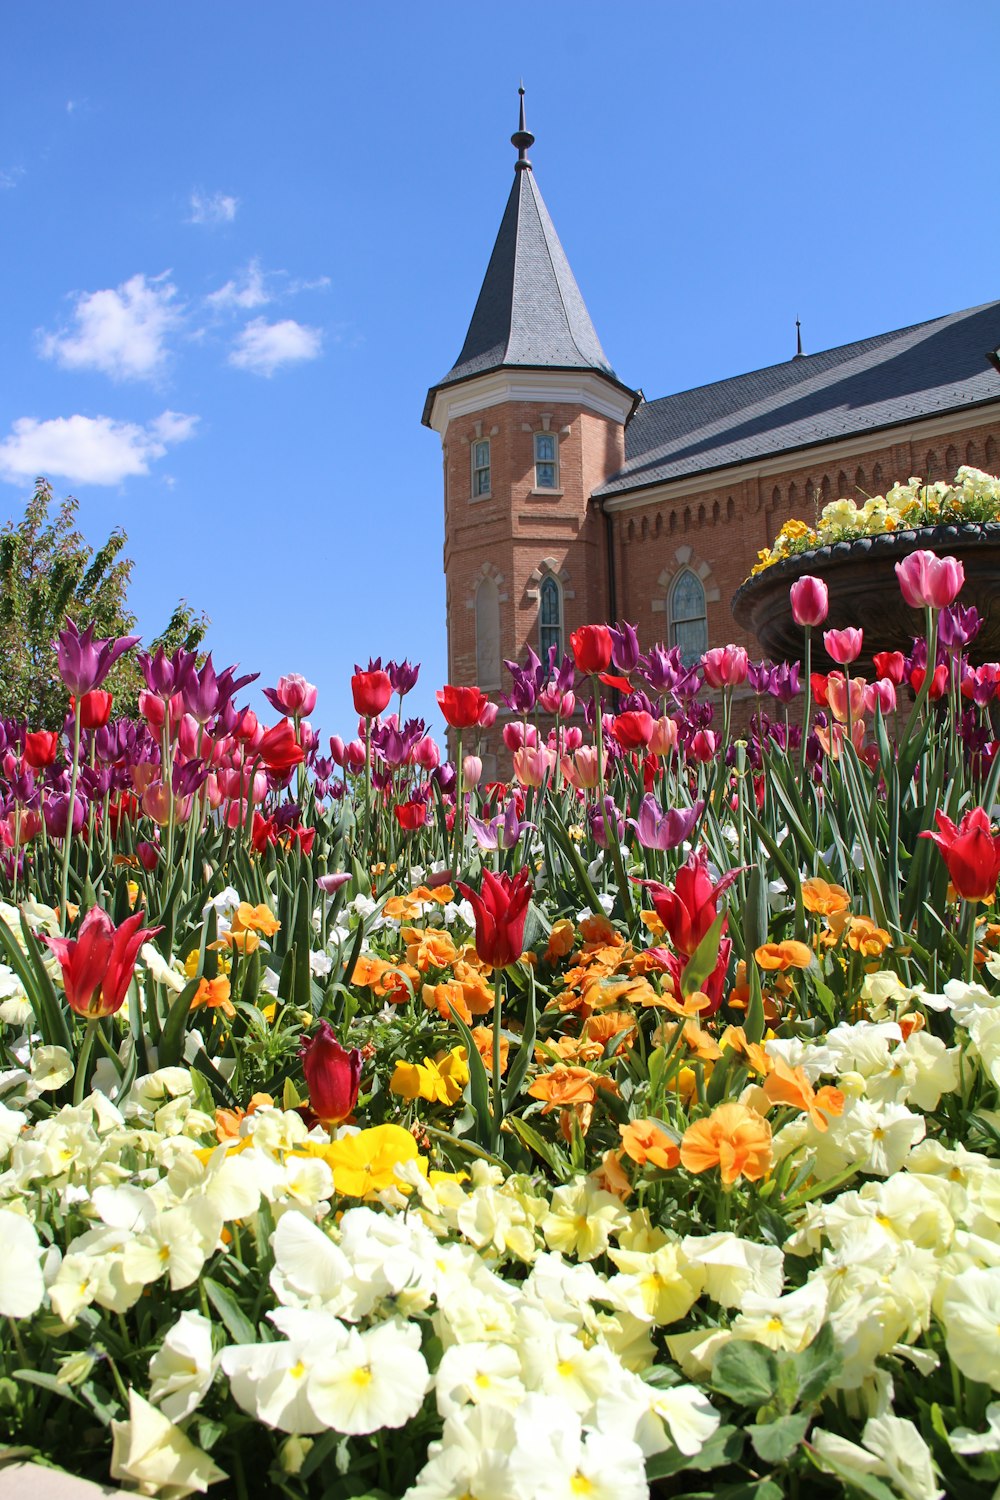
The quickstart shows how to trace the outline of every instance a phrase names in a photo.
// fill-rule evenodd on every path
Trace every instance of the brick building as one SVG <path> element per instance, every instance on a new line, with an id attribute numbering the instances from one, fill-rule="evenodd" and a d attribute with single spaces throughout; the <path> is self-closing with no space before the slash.
<path id="1" fill-rule="evenodd" d="M 565 645 L 578 624 L 622 618 L 638 623 L 640 639 L 680 645 L 687 656 L 732 640 L 756 647 L 734 623 L 729 602 L 757 558 L 788 517 L 812 518 L 829 499 L 879 494 L 897 480 L 951 478 L 963 462 L 997 473 L 1000 457 L 1000 300 L 975 308 L 654 400 L 619 380 L 602 348 L 540 192 L 527 153 L 535 138 L 525 128 L 522 98 L 514 181 L 466 338 L 454 367 L 428 393 L 422 420 L 442 437 L 449 679 L 490 689 L 501 687 L 503 658 Z"/>

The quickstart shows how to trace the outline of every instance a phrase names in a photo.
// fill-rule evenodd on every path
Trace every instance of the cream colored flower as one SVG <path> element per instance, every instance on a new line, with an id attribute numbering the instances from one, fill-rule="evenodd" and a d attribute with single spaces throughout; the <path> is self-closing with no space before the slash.
<path id="1" fill-rule="evenodd" d="M 160 1348 L 151 1359 L 149 1369 L 152 1382 L 149 1399 L 172 1421 L 178 1422 L 190 1415 L 200 1403 L 210 1387 L 214 1376 L 211 1322 L 200 1313 L 186 1310 L 168 1331 Z"/>
<path id="2" fill-rule="evenodd" d="M 549 1247 L 565 1255 L 574 1255 L 583 1260 L 593 1260 L 607 1249 L 610 1235 L 627 1223 L 627 1215 L 618 1199 L 605 1191 L 595 1188 L 583 1178 L 558 1188 L 552 1194 L 550 1211 L 542 1221 L 541 1228 Z"/>
<path id="3" fill-rule="evenodd" d="M 21 1214 L 7 1209 L 0 1209 L 0 1244 L 2 1251 L 0 1258 L 0 1317 L 25 1318 L 37 1311 L 43 1301 L 45 1289 L 40 1261 L 41 1249 L 37 1233 L 32 1223 Z"/>
<path id="4" fill-rule="evenodd" d="M 1000 1388 L 1000 1267 L 993 1266 L 987 1269 L 971 1268 L 964 1271 L 952 1280 L 943 1299 L 942 1313 L 949 1356 L 967 1378 Z"/>
<path id="5" fill-rule="evenodd" d="M 110 1473 L 112 1479 L 128 1481 L 142 1494 L 159 1497 L 163 1500 L 180 1500 L 194 1493 L 203 1493 L 213 1484 L 228 1476 L 172 1422 L 136 1392 L 131 1389 L 129 1420 L 112 1422 L 113 1444 Z"/>

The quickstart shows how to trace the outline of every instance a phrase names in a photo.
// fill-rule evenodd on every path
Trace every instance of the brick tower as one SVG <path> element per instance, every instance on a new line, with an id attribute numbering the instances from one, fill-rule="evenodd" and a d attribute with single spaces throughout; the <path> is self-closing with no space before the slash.
<path id="1" fill-rule="evenodd" d="M 522 88 L 519 127 L 511 139 L 518 151 L 513 184 L 461 354 L 449 373 L 428 392 L 422 420 L 442 437 L 445 496 L 444 563 L 446 578 L 449 681 L 495 691 L 501 687 L 503 658 L 521 658 L 530 644 L 543 659 L 551 643 L 562 653 L 576 625 L 607 618 L 611 610 L 604 516 L 590 497 L 625 461 L 625 425 L 640 397 L 617 378 L 604 353 L 535 180 L 527 152 L 535 139 L 526 129 Z M 483 756 L 487 774 L 493 773 L 503 712 Z"/>

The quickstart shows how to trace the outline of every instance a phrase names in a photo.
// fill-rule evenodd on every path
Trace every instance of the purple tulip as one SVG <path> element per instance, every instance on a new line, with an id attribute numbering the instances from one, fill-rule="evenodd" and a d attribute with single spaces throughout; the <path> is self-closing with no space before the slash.
<path id="1" fill-rule="evenodd" d="M 412 665 L 405 659 L 401 664 L 393 661 L 388 662 L 386 668 L 393 692 L 402 697 L 412 690 L 418 679 L 420 668 L 420 663 Z"/>
<path id="2" fill-rule="evenodd" d="M 619 842 L 624 832 L 625 822 L 612 797 L 606 796 L 602 804 L 588 807 L 587 816 L 592 836 L 600 848 L 605 849 L 609 848 L 609 828 L 616 827 Z"/>
<path id="3" fill-rule="evenodd" d="M 767 691 L 779 702 L 786 704 L 791 703 L 801 692 L 800 665 L 797 661 L 790 665 L 783 661 L 773 668 L 769 685 Z"/>
<path id="4" fill-rule="evenodd" d="M 673 691 L 678 680 L 685 672 L 679 648 L 675 647 L 668 649 L 658 643 L 652 647 L 648 654 L 639 658 L 639 671 L 653 692 L 659 695 L 664 696 Z"/>
<path id="5" fill-rule="evenodd" d="M 704 804 L 701 800 L 688 809 L 671 809 L 664 813 L 653 794 L 649 793 L 643 799 L 640 805 L 638 819 L 627 820 L 636 833 L 639 842 L 644 848 L 655 849 L 663 851 L 675 848 L 688 839 L 704 808 Z"/>
<path id="6" fill-rule="evenodd" d="M 956 603 L 941 610 L 938 620 L 938 639 L 941 645 L 950 650 L 962 650 L 974 640 L 980 631 L 983 621 L 975 606 L 964 607 Z"/>
<path id="7" fill-rule="evenodd" d="M 145 652 L 139 654 L 138 660 L 148 691 L 166 700 L 184 689 L 196 666 L 196 654 L 179 647 L 169 659 L 161 646 L 153 656 Z"/>
<path id="8" fill-rule="evenodd" d="M 45 802 L 43 812 L 46 830 L 49 836 L 55 838 L 66 838 L 70 800 L 68 794 L 61 793 L 49 797 Z M 72 811 L 72 834 L 79 834 L 85 824 L 87 813 L 87 805 L 83 797 L 78 794 L 74 799 Z"/>
<path id="9" fill-rule="evenodd" d="M 346 872 L 332 872 L 317 877 L 316 883 L 319 890 L 328 895 L 333 894 L 344 885 L 350 883 L 351 875 Z"/>
<path id="10" fill-rule="evenodd" d="M 134 646 L 140 638 L 136 636 L 126 636 L 115 639 L 94 640 L 94 623 L 87 626 L 82 635 L 72 619 L 67 619 L 65 629 L 59 633 L 56 653 L 59 672 L 66 687 L 77 699 L 102 685 L 111 669 L 120 656 Z"/>
<path id="11" fill-rule="evenodd" d="M 619 671 L 627 675 L 636 669 L 640 659 L 640 651 L 637 627 L 626 622 L 621 622 L 616 626 L 609 627 L 612 640 L 612 662 Z"/>

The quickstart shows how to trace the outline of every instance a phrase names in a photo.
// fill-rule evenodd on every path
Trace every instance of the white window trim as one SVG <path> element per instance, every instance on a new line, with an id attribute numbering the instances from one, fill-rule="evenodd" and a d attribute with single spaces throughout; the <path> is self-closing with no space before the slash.
<path id="1" fill-rule="evenodd" d="M 475 502 L 490 499 L 492 495 L 492 450 L 490 437 L 472 438 L 470 445 L 470 463 L 471 467 L 470 484 L 470 501 Z M 485 467 L 489 472 L 489 487 L 484 491 L 478 493 L 476 488 L 477 475 Z M 486 443 L 488 461 L 487 465 L 476 466 L 476 448 Z"/>
<path id="2" fill-rule="evenodd" d="M 560 472 L 559 435 L 555 431 L 545 430 L 532 434 L 534 479 L 534 493 L 547 494 L 560 493 Z M 552 463 L 554 470 L 554 484 L 542 486 L 538 482 L 538 472 L 539 462 L 546 463 Z M 540 461 L 537 456 L 538 450 L 538 442 L 540 438 L 551 438 L 553 447 L 553 458 Z"/>
<path id="3" fill-rule="evenodd" d="M 555 587 L 558 605 L 558 613 L 559 649 L 557 653 L 557 665 L 566 649 L 565 620 L 564 602 L 565 594 L 561 579 L 554 571 L 548 571 L 543 576 L 538 587 L 538 602 L 537 625 L 538 651 L 544 666 L 547 660 L 547 647 L 543 647 L 542 630 L 552 626 L 543 626 L 542 615 L 543 593 L 546 585 L 550 580 Z"/>
<path id="4" fill-rule="evenodd" d="M 704 581 L 699 575 L 698 570 L 685 563 L 676 573 L 669 586 L 666 603 L 667 635 L 668 648 L 680 645 L 676 638 L 676 623 L 674 613 L 674 600 L 679 584 L 687 572 L 692 575 L 701 589 L 704 613 L 696 618 L 704 622 L 705 632 L 705 649 L 708 649 L 708 599 Z M 694 618 L 679 622 L 683 624 L 694 623 Z"/>

